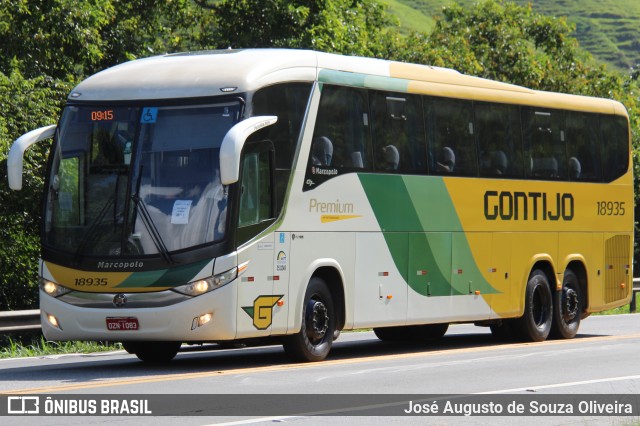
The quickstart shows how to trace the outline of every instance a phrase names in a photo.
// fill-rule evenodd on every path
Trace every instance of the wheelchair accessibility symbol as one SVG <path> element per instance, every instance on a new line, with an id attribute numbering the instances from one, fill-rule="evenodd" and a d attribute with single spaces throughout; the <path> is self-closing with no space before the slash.
<path id="1" fill-rule="evenodd" d="M 147 107 L 143 109 L 141 119 L 141 124 L 151 124 L 156 123 L 158 111 L 158 108 L 154 107 Z"/>

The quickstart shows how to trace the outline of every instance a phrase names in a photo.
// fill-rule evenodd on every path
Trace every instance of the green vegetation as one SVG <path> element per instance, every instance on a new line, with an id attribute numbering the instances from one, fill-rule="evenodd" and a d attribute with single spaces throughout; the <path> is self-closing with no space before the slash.
<path id="1" fill-rule="evenodd" d="M 93 342 L 46 342 L 43 336 L 32 336 L 30 337 L 22 337 L 15 340 L 10 338 L 4 344 L 0 345 L 0 359 L 7 358 L 13 358 L 28 357 L 75 353 L 92 353 L 96 352 L 122 350 L 121 344 Z"/>
<path id="2" fill-rule="evenodd" d="M 564 17 L 575 26 L 575 37 L 582 47 L 601 61 L 621 70 L 627 70 L 632 67 L 636 68 L 640 63 L 640 2 L 624 0 L 582 0 L 578 1 L 558 0 L 513 0 L 522 7 L 531 4 L 534 11 L 553 17 Z M 397 11 L 402 27 L 417 31 L 425 31 L 425 25 L 413 15 L 419 14 L 427 17 L 442 16 L 442 7 L 451 5 L 452 0 L 389 0 L 390 11 Z M 457 2 L 468 10 L 474 8 L 478 0 L 458 0 Z M 417 12 L 413 14 L 406 7 L 413 9 Z"/>

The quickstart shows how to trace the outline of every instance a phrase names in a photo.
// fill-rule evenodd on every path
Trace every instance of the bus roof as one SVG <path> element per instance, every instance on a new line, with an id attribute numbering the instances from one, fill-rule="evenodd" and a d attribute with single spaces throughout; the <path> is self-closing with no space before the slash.
<path id="1" fill-rule="evenodd" d="M 340 55 L 304 50 L 280 49 L 248 49 L 244 50 L 221 50 L 170 54 L 126 62 L 98 73 L 81 82 L 70 94 L 69 100 L 99 101 L 151 100 L 206 97 L 250 91 L 278 82 L 291 81 L 320 81 L 359 86 L 391 91 L 399 91 L 457 98 L 499 102 L 604 113 L 626 115 L 626 109 L 619 103 L 611 100 L 531 90 L 523 87 L 466 75 L 450 69 L 375 59 Z"/>

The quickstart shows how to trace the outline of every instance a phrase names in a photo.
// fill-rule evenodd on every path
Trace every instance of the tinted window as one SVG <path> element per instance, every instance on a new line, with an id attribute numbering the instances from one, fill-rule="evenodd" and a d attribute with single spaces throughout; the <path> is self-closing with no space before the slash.
<path id="1" fill-rule="evenodd" d="M 480 175 L 492 177 L 520 177 L 524 176 L 523 164 L 522 141 L 519 107 L 501 104 L 475 103 L 474 107 L 476 136 L 479 148 L 479 155 Z"/>
<path id="2" fill-rule="evenodd" d="M 425 101 L 425 116 L 428 142 L 429 146 L 429 166 L 431 174 L 447 174 L 471 176 L 477 176 L 477 159 L 471 101 L 466 101 L 432 98 Z"/>
<path id="3" fill-rule="evenodd" d="M 563 138 L 562 125 L 562 112 L 556 110 L 524 108 L 522 110 L 524 149 L 525 153 L 525 175 L 530 178 L 537 179 L 551 179 L 558 180 L 567 179 L 568 175 L 567 170 L 566 146 Z"/>
<path id="4" fill-rule="evenodd" d="M 564 134 L 567 145 L 567 156 L 568 160 L 567 167 L 569 180 L 576 181 L 601 181 L 602 175 L 600 149 L 600 121 L 598 115 L 578 112 L 567 112 Z"/>
<path id="5" fill-rule="evenodd" d="M 370 148 L 368 103 L 366 90 L 335 86 L 328 86 L 323 87 L 310 153 L 307 174 L 305 180 L 305 189 L 311 189 L 320 183 L 336 175 L 352 172 L 371 170 L 372 164 Z"/>
<path id="6" fill-rule="evenodd" d="M 618 116 L 606 116 L 602 118 L 602 142 L 601 147 L 604 179 L 607 183 L 622 176 L 628 170 L 629 148 L 629 139 L 628 124 L 626 118 Z"/>
<path id="7" fill-rule="evenodd" d="M 310 94 L 311 84 L 307 83 L 287 83 L 263 88 L 253 96 L 251 116 L 275 115 L 279 120 L 273 125 L 268 127 L 254 136 L 252 140 L 266 139 L 271 141 L 275 148 L 275 159 L 276 163 L 275 176 L 276 216 L 281 211 L 288 182 L 305 112 Z"/>
<path id="8" fill-rule="evenodd" d="M 426 157 L 424 135 L 424 126 L 422 118 L 422 108 L 421 97 L 415 95 L 401 94 L 390 94 L 379 92 L 372 92 L 370 96 L 371 106 L 371 120 L 373 139 L 374 167 L 376 171 L 392 173 L 407 173 L 411 174 L 426 173 Z"/>

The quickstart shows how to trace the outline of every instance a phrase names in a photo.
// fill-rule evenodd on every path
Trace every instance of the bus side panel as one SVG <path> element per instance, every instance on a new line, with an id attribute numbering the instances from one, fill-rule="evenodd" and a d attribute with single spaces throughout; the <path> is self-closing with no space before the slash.
<path id="1" fill-rule="evenodd" d="M 373 327 L 391 325 L 405 325 L 407 316 L 407 295 L 408 287 L 405 280 L 406 275 L 409 246 L 407 233 L 357 233 L 356 238 L 355 308 L 354 315 L 356 327 Z M 404 254 L 396 257 L 396 261 L 401 261 L 399 266 L 389 252 L 389 246 L 398 253 Z"/>
<path id="2" fill-rule="evenodd" d="M 587 312 L 595 312 L 600 310 L 604 304 L 603 294 L 604 290 L 604 237 L 602 232 L 592 233 L 591 243 L 590 243 L 593 259 L 588 265 L 588 289 L 587 287 L 588 299 Z"/>
<path id="3" fill-rule="evenodd" d="M 525 291 L 530 274 L 534 268 L 536 262 L 547 262 L 555 269 L 554 259 L 558 259 L 558 232 L 521 232 L 519 233 L 514 233 L 514 240 L 512 246 L 512 257 L 513 275 L 511 283 L 511 293 L 510 297 L 504 297 L 504 301 L 496 302 L 497 313 L 504 317 L 522 316 L 524 309 L 524 305 Z M 551 290 L 555 289 L 555 277 L 549 277 Z M 510 314 L 501 314 L 504 312 L 510 312 Z M 503 310 L 498 306 L 504 306 Z"/>
<path id="4" fill-rule="evenodd" d="M 337 271 L 342 278 L 342 283 L 326 283 L 330 285 L 343 285 L 345 303 L 346 329 L 351 328 L 353 320 L 354 287 L 356 244 L 355 232 L 295 232 L 291 231 L 291 255 L 295 262 L 290 262 L 290 280 L 288 302 L 283 306 L 288 308 L 288 333 L 292 334 L 300 330 L 302 322 L 302 310 L 305 293 L 311 278 L 320 268 L 331 268 Z"/>
<path id="5" fill-rule="evenodd" d="M 486 269 L 491 283 L 500 293 L 493 295 L 491 302 L 492 312 L 492 318 L 515 315 L 518 311 L 518 305 L 517 300 L 520 294 L 512 286 L 513 279 L 512 278 L 512 248 L 514 237 L 514 233 L 494 233 L 492 236 L 491 255 L 492 259 L 489 268 Z"/>
<path id="6" fill-rule="evenodd" d="M 281 309 L 276 303 L 286 295 L 284 293 L 274 294 L 273 268 L 274 264 L 274 234 L 270 233 L 261 239 L 238 250 L 238 265 L 247 264 L 246 268 L 238 280 L 238 302 L 236 314 L 237 318 L 237 331 L 236 338 L 246 338 L 267 336 L 271 334 L 271 328 L 274 317 L 282 315 L 286 317 L 286 313 L 281 313 Z"/>

